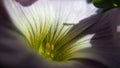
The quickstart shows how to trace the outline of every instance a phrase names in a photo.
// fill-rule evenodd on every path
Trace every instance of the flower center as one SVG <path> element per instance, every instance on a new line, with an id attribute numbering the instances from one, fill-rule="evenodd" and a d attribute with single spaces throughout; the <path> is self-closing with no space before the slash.
<path id="1" fill-rule="evenodd" d="M 49 60 L 53 60 L 54 56 L 53 52 L 54 50 L 54 45 L 49 43 L 46 43 L 44 55 L 43 53 L 44 58 L 45 57 L 49 59 Z"/>
<path id="2" fill-rule="evenodd" d="M 39 54 L 45 58 L 52 61 L 60 61 L 58 62 L 66 61 L 68 58 L 69 57 L 65 55 L 67 55 L 67 52 L 63 52 L 65 51 L 61 49 L 59 50 L 58 51 L 56 46 L 55 48 L 55 45 L 47 42 L 48 43 L 46 43 L 39 48 Z"/>
<path id="3" fill-rule="evenodd" d="M 50 43 L 47 43 L 46 45 L 46 49 L 49 50 L 54 50 L 54 45 L 52 44 L 51 46 Z"/>

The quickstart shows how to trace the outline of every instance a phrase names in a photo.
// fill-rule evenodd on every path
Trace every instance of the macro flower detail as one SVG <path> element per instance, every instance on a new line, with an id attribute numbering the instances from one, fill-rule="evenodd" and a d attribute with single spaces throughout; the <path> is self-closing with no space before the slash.
<path id="1" fill-rule="evenodd" d="M 21 33 L 24 37 L 27 42 L 25 43 L 28 43 L 28 47 L 31 48 L 39 53 L 40 55 L 49 60 L 56 61 L 66 61 L 72 58 L 74 58 L 74 56 L 78 56 L 81 54 L 75 54 L 77 53 L 81 50 L 83 49 L 92 47 L 92 45 L 90 43 L 90 41 L 94 34 L 88 35 L 84 34 L 83 32 L 89 27 L 95 23 L 94 21 L 87 22 L 81 23 L 78 24 L 80 25 L 65 25 L 66 21 L 68 16 L 62 16 L 62 17 L 58 14 L 57 14 L 49 0 L 39 0 L 35 3 L 30 6 L 25 7 L 21 5 L 17 2 L 14 0 L 5 0 L 3 1 L 8 12 L 11 18 L 11 19 L 16 27 Z"/>

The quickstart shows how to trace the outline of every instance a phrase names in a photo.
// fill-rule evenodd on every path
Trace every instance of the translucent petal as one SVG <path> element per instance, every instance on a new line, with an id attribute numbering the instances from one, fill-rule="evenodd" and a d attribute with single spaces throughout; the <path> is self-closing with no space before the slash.
<path id="1" fill-rule="evenodd" d="M 5 0 L 3 1 L 5 5 L 6 9 L 7 7 L 8 14 L 9 12 L 11 19 L 12 17 L 12 20 L 15 25 L 25 36 L 28 40 L 29 41 L 33 40 L 31 41 L 34 41 L 29 43 L 35 44 L 34 43 L 36 38 L 41 37 L 40 41 L 41 40 L 42 41 L 50 28 L 51 24 L 55 22 L 53 22 L 54 20 L 54 15 L 51 7 L 47 0 L 40 0 L 33 4 L 33 5 L 26 7 L 24 7 L 14 0 Z"/>

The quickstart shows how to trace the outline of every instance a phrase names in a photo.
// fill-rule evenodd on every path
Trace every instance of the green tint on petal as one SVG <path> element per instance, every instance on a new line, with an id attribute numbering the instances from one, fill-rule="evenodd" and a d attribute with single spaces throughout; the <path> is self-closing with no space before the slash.
<path id="1" fill-rule="evenodd" d="M 35 4 L 29 7 L 24 7 L 19 4 L 20 3 L 15 2 L 15 0 L 9 0 L 11 1 L 5 0 L 4 1 L 6 9 L 7 8 L 9 15 L 10 13 L 10 17 L 11 17 L 14 24 L 22 33 L 25 36 L 29 43 L 31 47 L 36 48 L 38 47 L 37 44 L 38 46 L 40 41 L 41 43 L 44 39 L 44 38 L 48 32 L 51 26 L 51 25 L 54 21 L 54 15 L 52 9 L 50 5 L 46 5 L 48 4 L 48 1 L 44 0 L 41 0 L 39 1 Z M 39 42 L 37 41 L 35 40 L 39 40 Z"/>
<path id="2" fill-rule="evenodd" d="M 65 26 L 64 24 L 69 16 L 70 15 L 63 15 L 61 18 L 61 15 L 57 14 L 53 8 L 53 7 L 49 1 L 50 0 L 39 0 L 35 3 L 30 6 L 24 7 L 18 3 L 13 0 L 5 0 L 3 1 L 8 12 L 11 18 L 11 19 L 18 30 L 22 31 L 21 32 L 24 36 L 28 42 L 26 43 L 29 43 L 29 47 L 35 50 L 41 55 L 49 60 L 56 61 L 66 61 L 71 58 L 72 58 L 73 55 L 80 50 L 86 48 L 91 47 L 90 40 L 93 36 L 94 35 L 84 35 L 83 32 L 88 28 L 96 22 L 93 20 L 92 20 L 85 22 L 80 22 L 79 24 L 75 25 Z M 70 7 L 69 9 L 71 10 Z"/>

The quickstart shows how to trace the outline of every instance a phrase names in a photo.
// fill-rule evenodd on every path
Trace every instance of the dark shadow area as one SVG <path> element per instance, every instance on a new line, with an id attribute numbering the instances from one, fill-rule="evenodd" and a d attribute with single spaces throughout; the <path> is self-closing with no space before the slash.
<path id="1" fill-rule="evenodd" d="M 0 26 L 6 27 L 10 29 L 14 28 L 13 27 L 13 25 L 8 14 L 7 15 L 7 11 L 6 11 L 4 6 L 2 2 L 2 0 L 0 0 Z"/>
<path id="2" fill-rule="evenodd" d="M 79 62 L 79 61 L 84 64 L 87 64 L 89 66 L 87 67 L 100 68 L 109 68 L 109 67 L 105 65 L 98 61 L 89 59 L 83 58 L 81 59 L 77 58 L 73 58 L 69 60 L 74 60 Z"/>
<path id="3" fill-rule="evenodd" d="M 92 47 L 91 50 L 95 50 L 94 52 L 92 51 L 90 52 L 89 50 L 89 53 L 94 54 L 99 56 L 99 58 L 101 58 L 104 63 L 105 60 L 105 64 L 106 63 L 112 68 L 120 68 L 120 52 L 119 54 L 120 50 L 120 32 L 117 32 L 117 26 L 119 26 L 120 24 L 120 9 L 118 8 L 114 8 L 116 9 L 112 9 L 106 12 L 101 14 L 103 16 L 99 17 L 99 19 L 95 24 L 91 26 L 87 29 L 86 30 L 84 33 L 87 34 L 91 34 L 95 33 L 94 37 L 91 40 Z M 87 18 L 89 19 L 85 19 L 82 21 L 86 21 L 93 18 L 91 17 Z M 97 14 L 96 17 L 98 17 Z"/>
<path id="4" fill-rule="evenodd" d="M 15 0 L 18 2 L 22 5 L 25 6 L 29 6 L 36 2 L 38 0 Z"/>

